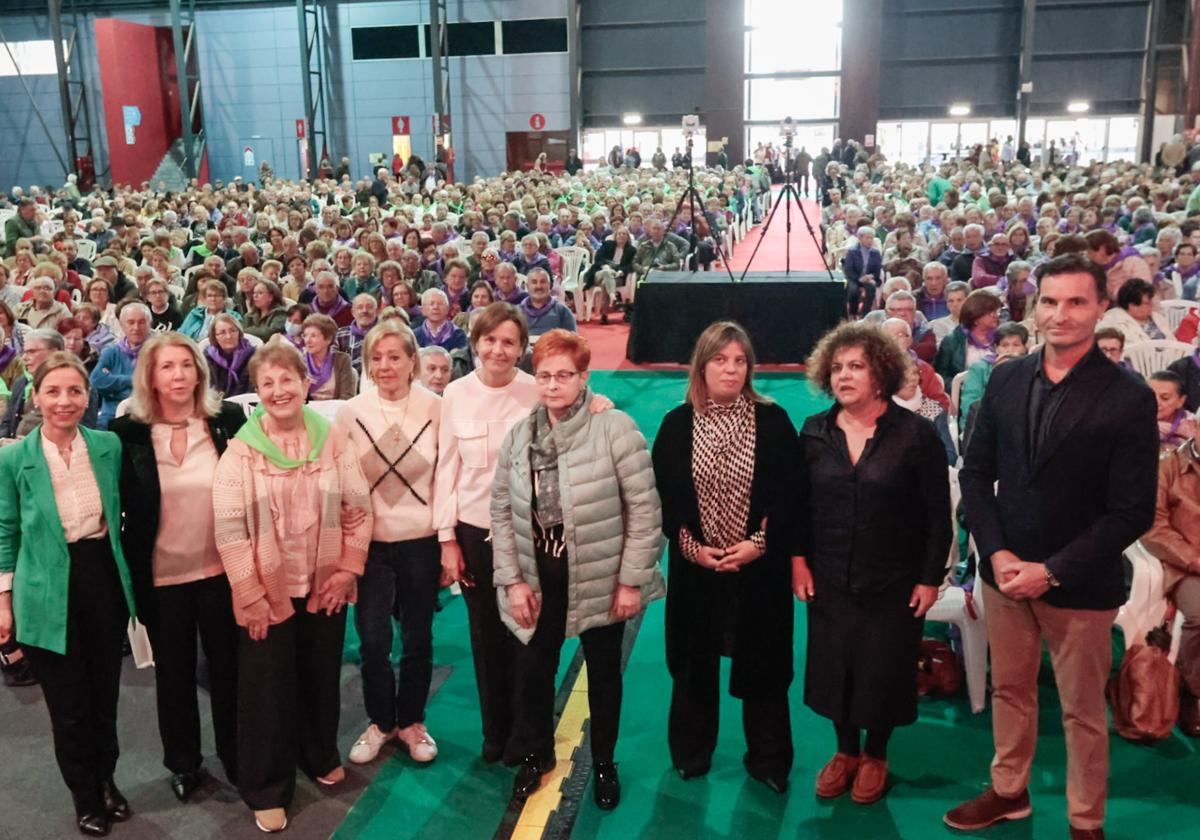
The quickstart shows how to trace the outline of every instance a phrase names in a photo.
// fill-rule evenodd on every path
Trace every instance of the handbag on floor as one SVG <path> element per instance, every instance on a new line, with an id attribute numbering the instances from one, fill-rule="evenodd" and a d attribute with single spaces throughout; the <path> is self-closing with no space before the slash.
<path id="1" fill-rule="evenodd" d="M 1139 743 L 1152 743 L 1167 738 L 1176 724 L 1179 714 L 1180 675 L 1174 664 L 1170 662 L 1171 630 L 1176 611 L 1175 604 L 1169 603 L 1162 625 L 1148 632 L 1145 644 L 1135 644 L 1127 648 L 1117 674 L 1108 681 L 1106 693 L 1112 710 L 1114 728 L 1120 737 Z"/>
<path id="2" fill-rule="evenodd" d="M 922 639 L 918 667 L 917 683 L 919 696 L 935 695 L 940 696 L 951 696 L 957 694 L 961 687 L 963 679 L 962 667 L 950 644 L 941 639 Z"/>

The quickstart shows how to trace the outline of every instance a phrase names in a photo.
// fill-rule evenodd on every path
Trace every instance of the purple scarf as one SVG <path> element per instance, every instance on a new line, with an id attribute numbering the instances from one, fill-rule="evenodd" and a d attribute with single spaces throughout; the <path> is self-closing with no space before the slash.
<path id="1" fill-rule="evenodd" d="M 18 354 L 14 343 L 5 343 L 0 351 L 0 369 L 6 368 Z"/>
<path id="2" fill-rule="evenodd" d="M 116 345 L 121 352 L 129 359 L 131 363 L 136 363 L 142 344 L 135 348 L 129 345 L 127 337 L 123 337 Z"/>
<path id="3" fill-rule="evenodd" d="M 989 332 L 987 342 L 983 343 L 977 341 L 971 331 L 964 325 L 960 325 L 959 329 L 963 332 L 969 345 L 978 349 L 993 350 L 995 343 L 994 334 L 994 330 Z"/>
<path id="4" fill-rule="evenodd" d="M 336 318 L 343 310 L 347 309 L 350 305 L 340 295 L 335 298 L 334 302 L 328 310 L 324 309 L 318 298 L 314 297 L 311 302 L 313 311 L 317 313 L 326 315 L 332 318 Z"/>
<path id="5" fill-rule="evenodd" d="M 531 298 L 527 297 L 519 303 L 519 307 L 526 315 L 528 320 L 534 320 L 539 319 L 548 313 L 552 308 L 556 301 L 551 297 L 542 307 L 534 307 L 531 302 Z"/>
<path id="6" fill-rule="evenodd" d="M 1136 247 L 1126 245 L 1107 263 L 1101 267 L 1106 271 L 1110 270 L 1124 260 L 1130 257 L 1140 257 L 1140 253 Z"/>
<path id="7" fill-rule="evenodd" d="M 333 370 L 333 348 L 330 347 L 323 362 L 319 368 L 315 365 L 311 354 L 305 351 L 304 355 L 311 381 L 308 391 L 310 397 L 326 384 L 332 376 Z"/>
<path id="8" fill-rule="evenodd" d="M 373 328 L 378 321 L 374 322 L 366 328 L 360 328 L 357 321 L 352 321 L 352 322 L 349 328 L 351 334 L 356 340 L 360 342 L 364 339 L 366 334 Z"/>
<path id="9" fill-rule="evenodd" d="M 447 319 L 435 333 L 431 332 L 428 320 L 424 321 L 417 329 L 428 339 L 429 344 L 442 346 L 452 337 L 455 326 L 451 320 Z"/>
<path id="10" fill-rule="evenodd" d="M 227 393 L 241 374 L 243 367 L 255 351 L 255 347 L 243 336 L 229 357 L 214 344 L 210 344 L 205 351 L 206 357 L 217 366 L 227 372 Z"/>
<path id="11" fill-rule="evenodd" d="M 519 304 L 527 298 L 529 294 L 515 286 L 510 294 L 506 294 L 499 290 L 498 287 L 494 287 L 494 291 L 497 301 L 507 302 L 511 304 Z"/>

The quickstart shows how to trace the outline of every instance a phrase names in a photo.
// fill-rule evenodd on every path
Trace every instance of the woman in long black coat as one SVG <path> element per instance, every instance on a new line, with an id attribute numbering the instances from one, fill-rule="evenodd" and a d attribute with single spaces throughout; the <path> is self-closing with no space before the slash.
<path id="1" fill-rule="evenodd" d="M 710 769 L 718 728 L 720 657 L 731 656 L 730 694 L 743 700 L 743 721 L 748 749 L 743 761 L 750 775 L 782 794 L 793 759 L 787 691 L 793 677 L 793 607 L 789 590 L 789 558 L 793 552 L 791 523 L 795 517 L 796 436 L 785 410 L 758 395 L 752 386 L 753 351 L 744 329 L 731 322 L 718 322 L 700 336 L 693 355 L 687 402 L 666 414 L 651 453 L 663 507 L 663 527 L 670 544 L 666 624 L 667 663 L 673 682 L 668 738 L 674 765 L 684 779 L 702 776 Z"/>
<path id="2" fill-rule="evenodd" d="M 886 747 L 894 727 L 914 722 L 917 714 L 916 672 L 924 615 L 933 604 L 946 569 L 952 529 L 946 456 L 932 422 L 895 404 L 891 398 L 904 380 L 904 353 L 893 339 L 873 326 L 849 322 L 823 337 L 808 364 L 808 377 L 837 400 L 831 409 L 808 418 L 801 431 L 797 555 L 792 558 L 795 595 L 808 603 L 808 640 L 805 685 L 805 704 L 834 723 L 839 750 L 818 776 L 816 791 L 822 797 L 837 797 L 852 787 L 853 800 L 865 805 L 883 796 L 887 781 Z"/>

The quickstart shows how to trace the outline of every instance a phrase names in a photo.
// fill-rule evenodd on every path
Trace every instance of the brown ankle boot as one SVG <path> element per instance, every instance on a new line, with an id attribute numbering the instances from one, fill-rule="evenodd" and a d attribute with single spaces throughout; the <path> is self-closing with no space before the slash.
<path id="1" fill-rule="evenodd" d="M 965 831 L 977 831 L 1002 821 L 1019 819 L 1027 817 L 1032 813 L 1028 792 L 1024 791 L 1016 797 L 1001 797 L 990 785 L 980 796 L 953 809 L 945 815 L 944 822 L 952 828 Z"/>

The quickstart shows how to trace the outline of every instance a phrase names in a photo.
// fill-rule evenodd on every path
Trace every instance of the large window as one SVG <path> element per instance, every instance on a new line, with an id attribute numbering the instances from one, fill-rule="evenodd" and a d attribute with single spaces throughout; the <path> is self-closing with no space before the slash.
<path id="1" fill-rule="evenodd" d="M 53 40 L 34 40 L 32 41 L 9 42 L 7 51 L 0 49 L 0 77 L 10 76 L 23 75 L 58 75 Z M 10 59 L 9 49 L 13 55 Z"/>
<path id="2" fill-rule="evenodd" d="M 1018 132 L 1015 120 L 967 120 L 963 121 L 905 121 L 878 123 L 877 128 L 878 146 L 890 160 L 914 164 L 929 163 L 936 164 L 970 155 L 975 144 L 988 144 L 993 138 L 1002 145 Z M 1026 136 L 1034 162 L 1044 158 L 1053 139 L 1057 157 L 1086 163 L 1092 160 L 1135 160 L 1140 121 L 1136 116 L 1086 118 L 1032 118 L 1027 121 Z"/>
<path id="3" fill-rule="evenodd" d="M 778 141 L 778 123 L 787 116 L 811 128 L 803 137 L 797 134 L 797 144 L 813 148 L 831 144 L 839 113 L 843 1 L 839 0 L 745 0 L 745 113 L 747 150 L 752 149 L 760 142 Z"/>
<path id="4" fill-rule="evenodd" d="M 587 170 L 606 164 L 608 154 L 613 146 L 619 146 L 623 151 L 632 147 L 638 149 L 642 159 L 642 167 L 649 167 L 656 148 L 661 147 L 669 162 L 675 150 L 686 151 L 686 140 L 680 128 L 676 127 L 639 127 L 635 129 L 587 129 L 583 131 L 580 154 Z M 693 158 L 698 164 L 702 163 L 706 144 L 706 136 L 703 126 L 693 140 Z"/>

